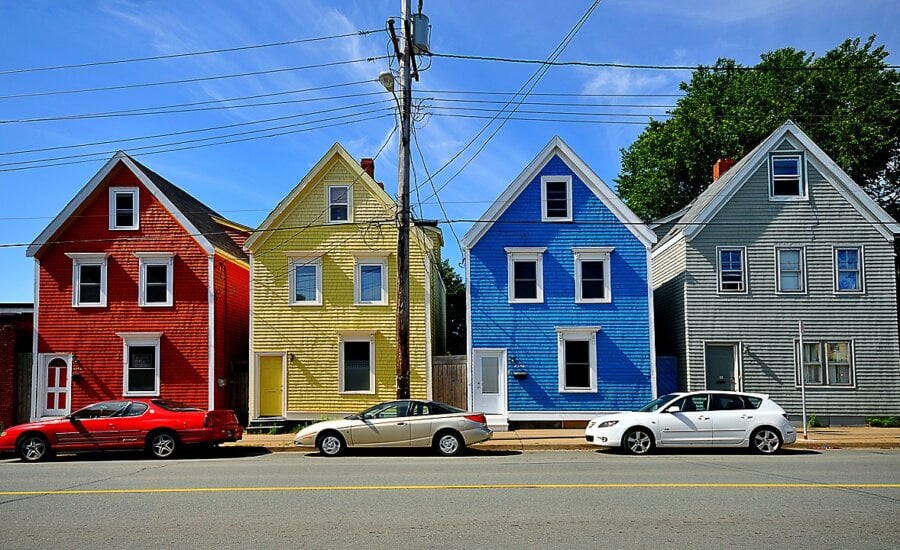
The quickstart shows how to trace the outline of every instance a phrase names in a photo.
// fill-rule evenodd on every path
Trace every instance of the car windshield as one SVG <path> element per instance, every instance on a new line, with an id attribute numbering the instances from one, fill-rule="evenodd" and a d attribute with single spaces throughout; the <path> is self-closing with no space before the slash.
<path id="1" fill-rule="evenodd" d="M 648 403 L 644 406 L 640 408 L 637 412 L 652 412 L 658 410 L 662 406 L 670 401 L 674 399 L 679 396 L 676 394 L 668 394 L 659 397 Z"/>
<path id="2" fill-rule="evenodd" d="M 190 406 L 180 402 L 170 400 L 154 399 L 152 403 L 164 409 L 171 411 L 178 412 L 197 411 L 201 411 L 202 409 Z"/>

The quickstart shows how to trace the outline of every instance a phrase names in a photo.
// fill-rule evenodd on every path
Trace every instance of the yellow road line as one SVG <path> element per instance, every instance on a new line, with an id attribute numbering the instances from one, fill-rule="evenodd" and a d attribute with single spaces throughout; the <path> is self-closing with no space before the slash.
<path id="1" fill-rule="evenodd" d="M 180 488 L 86 489 L 29 491 L 12 491 L 0 490 L 0 496 L 74 495 L 111 494 L 154 494 L 179 493 L 273 492 L 346 491 L 408 490 L 535 489 L 621 489 L 646 488 L 650 489 L 667 488 L 708 488 L 712 489 L 729 488 L 770 489 L 900 489 L 900 483 L 830 483 L 826 484 L 808 483 L 616 483 L 607 484 L 492 484 L 470 485 L 393 485 L 371 486 L 297 486 Z"/>

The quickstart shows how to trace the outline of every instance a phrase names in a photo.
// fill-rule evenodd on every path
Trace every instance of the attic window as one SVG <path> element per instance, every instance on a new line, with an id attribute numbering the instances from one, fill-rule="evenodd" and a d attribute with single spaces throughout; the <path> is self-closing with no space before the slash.
<path id="1" fill-rule="evenodd" d="M 572 221 L 572 180 L 571 176 L 541 176 L 542 221 Z"/>
<path id="2" fill-rule="evenodd" d="M 138 214 L 139 210 L 139 197 L 138 188 L 110 188 L 109 193 L 109 229 L 114 230 L 138 230 L 139 222 Z"/>
<path id="3" fill-rule="evenodd" d="M 328 213 L 328 223 L 345 223 L 350 221 L 350 198 L 349 186 L 343 185 L 338 186 L 327 186 Z"/>
<path id="4" fill-rule="evenodd" d="M 771 176 L 770 193 L 770 198 L 774 200 L 806 199 L 806 188 L 803 170 L 802 154 L 790 154 L 784 155 L 780 154 L 770 156 L 770 172 Z"/>

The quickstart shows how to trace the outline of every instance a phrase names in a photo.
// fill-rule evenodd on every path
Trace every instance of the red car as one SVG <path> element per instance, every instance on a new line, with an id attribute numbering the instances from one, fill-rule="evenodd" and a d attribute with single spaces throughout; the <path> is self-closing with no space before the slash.
<path id="1" fill-rule="evenodd" d="M 13 426 L 0 433 L 0 452 L 15 452 L 23 461 L 36 462 L 60 452 L 138 449 L 144 449 L 156 458 L 171 458 L 184 445 L 203 444 L 210 445 L 242 439 L 243 430 L 232 410 L 217 410 L 207 411 L 165 399 L 128 399 L 102 402 L 90 405 L 64 417 Z"/>

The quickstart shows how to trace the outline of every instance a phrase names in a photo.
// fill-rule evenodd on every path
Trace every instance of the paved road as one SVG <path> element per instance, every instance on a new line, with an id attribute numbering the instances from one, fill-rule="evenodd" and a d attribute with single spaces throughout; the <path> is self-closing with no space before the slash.
<path id="1" fill-rule="evenodd" d="M 331 459 L 304 453 L 266 453 L 231 447 L 216 454 L 162 462 L 129 455 L 66 458 L 39 465 L 0 460 L 0 548 L 166 547 L 170 548 L 399 548 L 629 548 L 816 547 L 895 548 L 900 532 L 896 519 L 900 501 L 900 451 L 831 450 L 822 452 L 790 451 L 770 458 L 739 452 L 668 452 L 646 457 L 587 451 L 543 452 L 475 452 L 451 460 L 426 454 L 366 453 Z"/>

